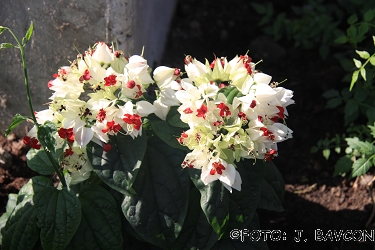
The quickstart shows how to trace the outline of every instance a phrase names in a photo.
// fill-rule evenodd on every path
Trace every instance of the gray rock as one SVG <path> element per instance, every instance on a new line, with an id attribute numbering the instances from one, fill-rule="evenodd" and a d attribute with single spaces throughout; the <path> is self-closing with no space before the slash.
<path id="1" fill-rule="evenodd" d="M 19 38 L 23 37 L 32 20 L 35 26 L 33 35 L 26 49 L 32 97 L 35 110 L 42 110 L 47 107 L 43 106 L 52 94 L 47 87 L 48 82 L 59 67 L 69 65 L 69 61 L 74 60 L 77 54 L 76 48 L 81 52 L 85 51 L 88 47 L 98 41 L 118 43 L 119 49 L 130 55 L 135 54 L 141 54 L 143 45 L 145 49 L 144 55 L 150 66 L 155 66 L 161 59 L 172 15 L 176 4 L 176 0 L 57 0 L 41 1 L 15 0 L 11 1 L 4 0 L 0 2 L 0 25 L 11 28 Z M 17 49 L 3 49 L 0 53 L 0 133 L 2 134 L 15 114 L 29 115 L 20 56 Z M 15 43 L 9 32 L 4 32 L 0 37 L 0 43 L 7 42 Z M 17 135 L 22 136 L 25 132 L 26 123 L 15 131 Z"/>

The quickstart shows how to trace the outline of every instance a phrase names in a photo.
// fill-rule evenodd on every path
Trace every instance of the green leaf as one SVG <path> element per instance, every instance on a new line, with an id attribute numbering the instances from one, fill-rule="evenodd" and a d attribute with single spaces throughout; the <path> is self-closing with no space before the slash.
<path id="1" fill-rule="evenodd" d="M 375 126 L 368 125 L 370 126 L 367 127 L 369 127 L 371 131 L 371 135 L 375 138 Z"/>
<path id="2" fill-rule="evenodd" d="M 233 87 L 229 94 L 227 96 L 227 102 L 231 104 L 233 103 L 234 96 L 235 97 L 241 92 L 235 87 Z"/>
<path id="3" fill-rule="evenodd" d="M 180 167 L 186 153 L 169 146 L 158 138 L 154 136 L 149 142 L 145 157 L 139 170 L 139 173 L 133 185 L 136 195 L 131 195 L 125 194 L 121 207 L 126 218 L 138 235 L 148 242 L 163 248 L 170 248 L 179 236 L 185 219 L 188 206 L 187 200 L 190 187 L 190 182 L 188 172 Z"/>
<path id="4" fill-rule="evenodd" d="M 356 50 L 356 53 L 363 59 L 367 59 L 371 56 L 370 55 L 367 51 L 360 51 Z"/>
<path id="5" fill-rule="evenodd" d="M 338 97 L 340 96 L 339 91 L 338 91 L 335 89 L 331 89 L 329 90 L 324 92 L 322 96 L 327 99 L 329 99 L 333 98 Z"/>
<path id="6" fill-rule="evenodd" d="M 362 62 L 358 60 L 353 58 L 353 61 L 355 65 L 357 68 L 361 68 L 362 64 Z"/>
<path id="7" fill-rule="evenodd" d="M 338 107 L 340 104 L 341 106 L 341 104 L 343 100 L 341 97 L 336 97 L 338 98 L 333 98 L 329 100 L 328 101 L 325 107 L 328 108 L 333 108 L 331 109 Z"/>
<path id="8" fill-rule="evenodd" d="M 101 186 L 93 184 L 87 184 L 79 191 L 79 195 L 78 197 L 81 204 L 82 212 L 82 218 L 79 226 L 68 247 L 68 249 L 72 249 L 76 250 L 81 249 L 123 249 L 122 243 L 121 226 L 121 219 L 117 203 L 111 194 Z"/>
<path id="9" fill-rule="evenodd" d="M 351 121 L 355 120 L 358 116 L 359 105 L 358 104 L 354 99 L 349 99 L 346 104 L 344 108 L 344 113 L 345 111 L 344 117 L 346 124 Z"/>
<path id="10" fill-rule="evenodd" d="M 8 201 L 6 206 L 6 210 L 5 213 L 2 214 L 0 218 L 0 232 L 5 226 L 10 215 L 16 206 L 17 204 L 17 199 L 18 195 L 16 194 L 12 194 L 12 193 L 8 195 Z M 2 238 L 2 234 L 0 233 L 0 244 L 1 246 Z"/>
<path id="11" fill-rule="evenodd" d="M 200 195 L 199 191 L 195 188 L 190 190 L 189 197 L 188 208 L 186 216 L 181 232 L 178 237 L 176 241 L 170 249 L 211 249 L 218 239 L 218 236 L 208 222 L 205 215 L 202 210 L 200 204 Z"/>
<path id="12" fill-rule="evenodd" d="M 0 46 L 0 51 L 1 49 L 10 48 L 15 48 L 15 46 L 13 44 L 9 43 L 1 43 Z"/>
<path id="13" fill-rule="evenodd" d="M 334 43 L 343 44 L 344 44 L 348 41 L 346 36 L 344 34 L 343 36 L 337 37 L 334 41 Z"/>
<path id="14" fill-rule="evenodd" d="M 266 168 L 266 172 L 264 177 L 261 181 L 261 194 L 258 208 L 270 210 L 278 212 L 284 211 L 282 204 L 282 200 L 284 195 L 285 186 L 283 178 L 278 170 L 275 165 L 271 162 L 267 162 L 264 167 Z"/>
<path id="15" fill-rule="evenodd" d="M 59 190 L 54 187 L 50 179 L 40 176 L 32 177 L 32 185 L 35 193 L 33 200 L 35 204 L 37 214 L 38 224 L 41 230 L 40 235 L 41 242 L 43 249 L 65 249 L 75 233 L 81 221 L 81 206 L 77 196 L 74 192 L 65 188 Z"/>
<path id="16" fill-rule="evenodd" d="M 255 10 L 258 14 L 265 14 L 266 12 L 266 7 L 264 5 L 256 3 L 251 3 L 251 5 Z"/>
<path id="17" fill-rule="evenodd" d="M 351 91 L 356 81 L 358 80 L 359 70 L 357 70 L 353 72 L 352 77 L 351 83 L 350 85 L 350 89 L 349 87 L 350 91 Z"/>
<path id="18" fill-rule="evenodd" d="M 371 64 L 371 65 L 375 66 L 375 56 L 373 56 L 375 55 L 371 56 L 370 60 L 369 60 Z"/>
<path id="19" fill-rule="evenodd" d="M 8 28 L 1 26 L 0 27 L 0 34 L 1 34 L 6 30 L 8 30 Z"/>
<path id="20" fill-rule="evenodd" d="M 358 137 L 355 137 L 351 138 L 345 138 L 345 139 L 349 146 L 350 147 L 359 151 L 362 153 L 369 155 L 371 155 L 375 153 L 375 148 L 372 144 L 368 142 L 364 142 L 359 140 Z"/>
<path id="21" fill-rule="evenodd" d="M 367 22 L 371 22 L 375 15 L 375 10 L 373 9 L 369 9 L 371 10 L 366 11 L 364 15 L 364 20 Z"/>
<path id="22" fill-rule="evenodd" d="M 152 128 L 156 135 L 166 143 L 170 146 L 176 148 L 184 150 L 188 150 L 188 148 L 184 146 L 180 145 L 180 143 L 176 139 L 180 137 L 183 130 L 182 128 L 175 127 L 171 126 L 168 122 L 160 120 L 152 120 L 151 123 Z"/>
<path id="23" fill-rule="evenodd" d="M 334 170 L 333 177 L 338 175 L 342 175 L 347 173 L 351 170 L 353 163 L 350 158 L 352 157 L 349 155 L 344 155 L 346 156 L 342 156 L 336 163 L 334 167 Z"/>
<path id="24" fill-rule="evenodd" d="M 204 184 L 200 178 L 201 170 L 195 169 L 189 169 L 191 179 L 196 187 L 197 187 L 201 194 L 201 205 L 202 209 L 205 214 L 208 221 L 211 225 L 215 232 L 219 235 L 219 239 L 223 236 L 229 220 L 229 216 L 230 193 L 219 180 L 214 181 L 207 185 Z"/>
<path id="25" fill-rule="evenodd" d="M 358 101 L 359 102 L 363 102 L 367 99 L 369 92 L 363 88 L 357 88 L 354 93 L 354 99 Z"/>
<path id="26" fill-rule="evenodd" d="M 352 167 L 352 171 L 351 176 L 352 178 L 355 177 L 363 175 L 367 172 L 372 165 L 371 158 L 371 157 L 369 158 L 358 158 L 354 163 Z"/>
<path id="27" fill-rule="evenodd" d="M 36 150 L 38 149 L 30 149 L 27 154 L 26 157 L 28 167 L 34 171 L 42 175 L 47 175 L 51 174 L 55 172 L 55 170 L 50 161 L 44 149 Z"/>
<path id="28" fill-rule="evenodd" d="M 354 43 L 352 44 L 356 45 L 356 40 L 355 40 L 357 36 L 357 30 L 355 26 L 353 25 L 351 25 L 347 30 L 347 34 L 349 42 Z"/>
<path id="29" fill-rule="evenodd" d="M 323 149 L 322 153 L 325 159 L 328 160 L 330 155 L 330 151 L 331 153 L 330 149 L 326 148 L 327 149 Z"/>
<path id="30" fill-rule="evenodd" d="M 366 71 L 364 67 L 363 66 L 360 70 L 361 75 L 364 80 L 366 81 Z"/>
<path id="31" fill-rule="evenodd" d="M 176 106 L 171 106 L 166 119 L 169 124 L 174 127 L 183 128 L 189 128 L 188 124 L 185 123 L 181 121 L 180 116 L 182 115 L 177 111 L 178 107 Z"/>
<path id="32" fill-rule="evenodd" d="M 119 133 L 115 136 L 111 136 L 109 143 L 113 148 L 108 152 L 105 152 L 101 146 L 91 141 L 87 146 L 87 155 L 94 169 L 94 171 L 107 185 L 121 193 L 133 193 L 132 186 L 136 178 L 146 150 L 147 140 L 147 136 L 145 135 L 136 137 L 134 139 L 130 136 Z"/>
<path id="33" fill-rule="evenodd" d="M 37 215 L 32 196 L 26 196 L 23 200 L 18 203 L 12 211 L 7 220 L 5 227 L 1 228 L 2 242 L 2 249 L 34 249 L 35 245 L 39 239 L 39 233 L 40 231 L 37 224 Z M 14 203 L 14 199 L 12 202 Z"/>
<path id="34" fill-rule="evenodd" d="M 319 147 L 317 146 L 312 146 L 310 150 L 310 153 L 317 153 L 319 151 Z"/>
<path id="35" fill-rule="evenodd" d="M 350 16 L 347 21 L 349 25 L 351 25 L 358 21 L 358 16 L 355 14 L 354 14 Z"/>
<path id="36" fill-rule="evenodd" d="M 56 124 L 50 121 L 46 121 L 44 124 L 39 126 L 38 131 L 38 139 L 39 141 L 45 149 L 53 153 L 55 153 L 56 149 L 56 141 L 55 136 L 54 136 L 57 131 L 57 129 Z"/>
<path id="37" fill-rule="evenodd" d="M 27 31 L 25 36 L 26 42 L 29 41 L 32 35 L 34 27 L 33 23 L 32 21 Z"/>
<path id="38" fill-rule="evenodd" d="M 361 141 L 356 137 L 352 138 L 347 138 L 345 139 L 350 147 L 354 149 L 359 151 L 359 152 L 367 155 L 370 156 L 375 154 L 375 147 L 372 143 L 365 141 Z"/>
<path id="39" fill-rule="evenodd" d="M 240 250 L 268 250 L 267 242 L 263 238 L 260 234 L 255 234 L 250 237 L 251 232 L 256 231 L 254 232 L 259 232 L 260 229 L 258 216 L 256 213 L 253 219 L 249 225 L 243 226 L 231 230 L 229 234 L 229 238 L 222 239 L 216 242 L 216 244 L 210 249 L 213 250 L 233 249 Z M 280 233 L 281 236 L 280 241 L 283 237 Z M 274 235 L 277 237 L 280 235 Z M 271 230 L 268 231 L 271 232 Z"/>
<path id="40" fill-rule="evenodd" d="M 24 121 L 28 119 L 28 117 L 25 117 L 19 114 L 16 114 L 13 118 L 10 125 L 9 125 L 8 129 L 5 130 L 5 136 L 7 137 L 13 129 L 23 122 Z"/>

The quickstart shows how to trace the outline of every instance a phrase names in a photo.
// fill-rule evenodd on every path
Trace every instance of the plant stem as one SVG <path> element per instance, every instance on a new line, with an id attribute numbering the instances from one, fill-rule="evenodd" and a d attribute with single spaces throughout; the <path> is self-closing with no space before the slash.
<path id="1" fill-rule="evenodd" d="M 12 30 L 8 28 L 7 30 L 9 31 L 16 41 L 17 44 L 21 54 L 22 65 L 23 67 L 24 77 L 27 95 L 28 103 L 31 115 L 35 126 L 38 128 L 41 126 L 37 122 L 32 103 L 31 95 L 30 91 L 28 74 L 26 62 L 26 57 L 24 49 L 26 42 L 24 44 L 20 42 L 16 35 L 12 32 Z M 50 161 L 62 184 L 64 188 L 68 186 L 65 179 L 62 173 L 61 173 L 59 165 L 55 158 L 52 156 L 50 151 L 49 150 L 45 150 L 46 154 Z"/>
<path id="2" fill-rule="evenodd" d="M 26 62 L 26 58 L 24 48 L 25 45 L 21 44 L 21 43 L 17 37 L 12 31 L 13 30 L 8 29 L 8 30 L 17 42 L 19 50 L 20 50 L 22 63 L 24 73 L 24 77 L 27 95 L 28 102 L 31 115 L 35 125 L 39 128 L 39 124 L 38 124 L 35 116 L 33 107 L 31 99 L 31 95 L 29 85 L 28 74 Z"/>

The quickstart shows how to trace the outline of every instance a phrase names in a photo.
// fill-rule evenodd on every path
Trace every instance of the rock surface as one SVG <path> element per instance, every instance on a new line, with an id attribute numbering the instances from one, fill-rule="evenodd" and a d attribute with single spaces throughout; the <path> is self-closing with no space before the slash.
<path id="1" fill-rule="evenodd" d="M 77 51 L 83 52 L 91 45 L 98 41 L 111 42 L 126 54 L 141 54 L 143 46 L 145 47 L 145 57 L 151 66 L 160 61 L 162 55 L 171 18 L 173 14 L 176 0 L 148 0 L 144 1 L 130 0 L 100 0 L 96 1 L 76 0 L 62 0 L 40 1 L 16 0 L 12 1 L 0 1 L 0 25 L 11 28 L 19 38 L 23 38 L 32 20 L 35 26 L 33 35 L 26 48 L 28 69 L 31 86 L 31 90 L 35 110 L 43 110 L 51 93 L 47 87 L 47 83 L 60 66 L 69 65 L 69 61 L 74 61 Z M 0 55 L 0 131 L 4 131 L 10 123 L 15 114 L 29 115 L 20 56 L 17 49 L 2 49 Z M 7 42 L 14 43 L 14 39 L 7 31 L 0 36 L 0 43 Z M 25 132 L 25 126 L 17 128 L 16 133 L 22 136 Z"/>

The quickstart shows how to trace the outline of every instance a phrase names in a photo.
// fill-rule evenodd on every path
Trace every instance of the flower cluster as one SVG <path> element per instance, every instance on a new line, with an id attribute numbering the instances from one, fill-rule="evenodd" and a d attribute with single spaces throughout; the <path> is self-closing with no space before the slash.
<path id="1" fill-rule="evenodd" d="M 48 87 L 54 92 L 50 99 L 49 108 L 35 113 L 38 123 L 42 124 L 46 121 L 51 121 L 57 125 L 57 132 L 55 136 L 58 146 L 64 148 L 62 166 L 72 174 L 72 185 L 88 178 L 92 169 L 86 155 L 85 147 L 91 140 L 103 146 L 106 151 L 111 150 L 111 145 L 107 144 L 109 140 L 109 135 L 115 135 L 122 130 L 133 138 L 142 135 L 142 118 L 155 111 L 154 106 L 141 98 L 149 85 L 153 80 L 150 75 L 150 69 L 145 58 L 136 55 L 128 58 L 101 41 L 83 54 L 78 55 L 76 60 L 69 66 L 62 67 L 53 75 L 54 79 L 48 82 Z M 33 138 L 32 142 L 37 145 L 36 126 L 29 133 L 27 138 Z"/>
<path id="2" fill-rule="evenodd" d="M 178 139 L 179 143 L 189 148 L 191 152 L 187 154 L 183 163 L 183 167 L 202 169 L 201 179 L 206 184 L 218 179 L 230 190 L 234 189 L 241 190 L 241 178 L 234 164 L 242 159 L 261 159 L 269 161 L 278 155 L 277 143 L 292 137 L 292 132 L 283 122 L 288 114 L 286 107 L 295 102 L 291 99 L 294 93 L 279 86 L 276 82 L 271 83 L 271 76 L 255 71 L 255 65 L 249 56 L 237 56 L 230 61 L 225 58 L 217 58 L 210 64 L 207 60 L 205 65 L 188 55 L 185 59 L 185 67 L 187 78 L 181 78 L 172 73 L 172 69 L 161 71 L 155 71 L 155 78 L 162 92 L 158 101 L 166 107 L 177 105 L 182 121 L 189 125 L 189 129 L 183 132 Z"/>
<path id="3" fill-rule="evenodd" d="M 161 66 L 155 69 L 152 78 L 146 60 L 141 56 L 132 56 L 128 58 L 101 41 L 78 57 L 70 66 L 61 67 L 48 84 L 53 93 L 48 109 L 36 113 L 37 122 L 42 124 L 46 121 L 52 121 L 57 126 L 57 131 L 54 135 L 58 146 L 63 149 L 62 167 L 70 173 L 72 185 L 88 178 L 92 169 L 86 155 L 86 145 L 91 141 L 103 146 L 104 151 L 111 151 L 110 136 L 120 133 L 124 133 L 134 138 L 142 135 L 142 125 L 145 117 L 153 113 L 162 120 L 166 120 L 172 106 L 177 106 L 181 121 L 186 123 L 188 129 L 176 136 L 179 143 L 190 150 L 182 163 L 182 167 L 202 169 L 201 178 L 205 185 L 219 179 L 228 190 L 236 189 L 241 190 L 242 181 L 239 173 L 236 169 L 236 163 L 243 159 L 260 159 L 269 161 L 278 155 L 277 143 L 291 138 L 292 131 L 285 125 L 284 121 L 288 114 L 286 107 L 294 102 L 292 91 L 279 87 L 277 83 L 271 81 L 271 77 L 254 69 L 255 65 L 249 56 L 237 56 L 228 62 L 226 58 L 217 58 L 211 63 L 202 63 L 190 56 L 185 57 L 186 78 L 180 69 Z M 24 140 L 36 149 L 40 148 L 35 126 Z M 153 82 L 157 84 L 156 97 L 152 102 L 142 96 Z"/>

